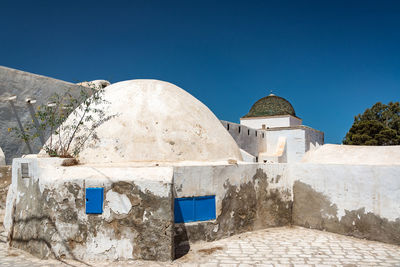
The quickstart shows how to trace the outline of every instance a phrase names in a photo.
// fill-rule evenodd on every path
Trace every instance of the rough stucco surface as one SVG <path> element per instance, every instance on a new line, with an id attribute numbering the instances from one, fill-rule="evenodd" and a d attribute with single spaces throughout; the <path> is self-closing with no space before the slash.
<path id="1" fill-rule="evenodd" d="M 293 224 L 348 235 L 400 245 L 400 168 L 396 166 L 341 165 L 337 164 L 304 164 L 294 164 L 290 166 L 290 176 L 294 179 L 293 192 L 294 197 L 293 208 Z"/>
<path id="2" fill-rule="evenodd" d="M 39 257 L 71 258 L 80 260 L 91 259 L 107 259 L 111 260 L 132 259 L 143 259 L 167 261 L 173 259 L 173 239 L 172 172 L 172 168 L 159 168 L 155 169 L 147 168 L 98 168 L 78 166 L 52 168 L 45 165 L 51 160 L 19 159 L 14 161 L 13 168 L 17 171 L 13 178 L 16 182 L 17 189 L 9 193 L 6 213 L 5 228 L 9 231 L 10 244 L 14 247 L 23 249 Z M 104 187 L 104 210 L 101 215 L 85 213 L 85 191 L 86 187 Z M 18 169 L 19 162 L 29 162 L 30 178 L 22 178 Z M 15 197 L 15 208 L 8 205 Z M 10 228 L 10 216 L 13 222 Z"/>
<path id="3" fill-rule="evenodd" d="M 15 103 L 16 109 L 23 124 L 31 120 L 30 115 L 25 103 L 25 99 L 28 97 L 32 97 L 38 100 L 35 106 L 45 103 L 50 96 L 55 93 L 62 94 L 68 91 L 72 94 L 77 94 L 81 91 L 82 87 L 75 84 L 47 77 L 0 66 L 0 98 L 8 96 L 17 95 L 17 100 Z M 0 147 L 2 147 L 6 156 L 6 160 L 7 164 L 11 164 L 13 158 L 29 153 L 24 143 L 13 135 L 9 133 L 7 129 L 10 127 L 17 127 L 17 121 L 8 102 L 0 101 Z M 38 142 L 31 144 L 34 153 L 38 153 L 41 148 L 41 144 Z"/>
<path id="4" fill-rule="evenodd" d="M 5 158 L 5 156 L 0 146 L 0 166 L 2 166 L 6 165 Z"/>
<path id="5" fill-rule="evenodd" d="M 105 88 L 103 98 L 108 103 L 102 103 L 97 107 L 105 111 L 106 117 L 110 119 L 103 122 L 96 128 L 95 133 L 86 142 L 79 155 L 79 161 L 83 163 L 152 162 L 207 161 L 206 162 L 234 160 L 241 161 L 242 157 L 238 146 L 213 113 L 201 102 L 184 90 L 170 83 L 156 80 L 131 80 L 116 83 Z M 78 114 L 72 113 L 65 122 L 66 125 L 71 124 Z M 53 140 L 58 140 L 58 136 L 53 136 Z M 98 114 L 87 114 L 92 115 L 96 118 Z"/>
<path id="6" fill-rule="evenodd" d="M 268 227 L 288 225 L 291 221 L 291 213 L 292 197 L 290 184 L 287 178 L 285 164 L 268 165 L 253 164 L 195 167 L 174 167 L 174 179 L 175 197 L 182 197 L 216 195 L 216 220 L 204 222 L 197 222 L 182 224 L 175 224 L 175 244 L 178 256 L 187 247 L 188 243 L 200 240 L 211 241 L 243 232 L 266 228 Z"/>
<path id="7" fill-rule="evenodd" d="M 5 209 L 6 205 L 6 198 L 9 186 L 10 186 L 11 182 L 11 166 L 0 166 L 0 223 L 2 223 L 4 216 Z"/>

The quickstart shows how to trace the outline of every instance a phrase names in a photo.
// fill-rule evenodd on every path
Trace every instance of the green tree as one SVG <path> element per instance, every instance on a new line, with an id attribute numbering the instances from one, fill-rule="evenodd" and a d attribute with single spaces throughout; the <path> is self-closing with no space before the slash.
<path id="1" fill-rule="evenodd" d="M 388 145 L 400 145 L 400 106 L 399 102 L 391 102 L 386 105 L 378 102 L 370 108 L 366 109 L 364 113 L 355 116 L 353 125 L 343 140 L 343 144 L 350 145 L 375 145 L 379 146 Z"/>

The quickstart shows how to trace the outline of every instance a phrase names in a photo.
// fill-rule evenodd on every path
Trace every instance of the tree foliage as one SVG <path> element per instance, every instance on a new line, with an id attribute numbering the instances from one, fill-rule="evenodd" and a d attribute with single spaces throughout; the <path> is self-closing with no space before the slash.
<path id="1" fill-rule="evenodd" d="M 386 105 L 378 102 L 370 108 L 366 109 L 364 113 L 355 116 L 353 125 L 343 140 L 343 144 L 350 145 L 374 145 L 378 146 L 391 145 L 400 145 L 400 106 L 399 102 L 391 102 Z"/>

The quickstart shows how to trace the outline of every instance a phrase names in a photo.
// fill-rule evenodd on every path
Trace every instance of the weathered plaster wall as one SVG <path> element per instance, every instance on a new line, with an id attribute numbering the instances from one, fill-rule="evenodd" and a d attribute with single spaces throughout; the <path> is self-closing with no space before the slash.
<path id="1" fill-rule="evenodd" d="M 6 200 L 8 189 L 11 183 L 11 166 L 0 166 L 0 225 L 3 221 L 5 212 Z"/>
<path id="2" fill-rule="evenodd" d="M 291 221 L 291 212 L 292 194 L 290 182 L 287 176 L 287 164 L 238 164 L 240 165 L 174 167 L 174 189 L 175 197 L 186 197 L 216 195 L 216 219 L 211 221 L 175 224 L 176 233 L 175 244 L 179 250 L 190 242 L 201 240 L 209 241 L 244 232 L 275 226 L 289 225 Z"/>
<path id="3" fill-rule="evenodd" d="M 6 165 L 5 158 L 5 156 L 0 146 L 0 166 L 2 166 Z"/>
<path id="4" fill-rule="evenodd" d="M 290 164 L 290 176 L 294 181 L 293 192 L 294 196 L 293 211 L 293 224 L 363 238 L 396 244 L 400 244 L 400 166 L 381 166 L 334 164 L 318 164 L 303 163 L 299 164 Z"/>
<path id="5" fill-rule="evenodd" d="M 7 207 L 5 225 L 10 237 L 10 244 L 14 247 L 20 248 L 40 257 L 72 258 L 80 260 L 95 259 L 108 259 L 112 260 L 131 259 L 143 259 L 167 261 L 173 259 L 173 233 L 172 168 L 163 167 L 153 168 L 130 168 L 77 166 L 61 167 L 59 159 L 26 159 L 14 159 L 13 166 L 13 184 L 7 198 Z M 104 210 L 101 215 L 85 213 L 85 190 L 89 187 L 104 187 Z M 29 178 L 22 178 L 20 167 L 21 162 L 29 163 Z"/>
<path id="6" fill-rule="evenodd" d="M 265 131 L 261 130 L 256 130 L 252 128 L 247 127 L 243 125 L 226 121 L 220 121 L 236 142 L 240 148 L 249 153 L 255 157 L 257 157 L 260 152 L 266 151 L 266 136 Z"/>
<path id="7" fill-rule="evenodd" d="M 75 84 L 55 79 L 18 70 L 0 66 L 0 98 L 15 95 L 17 96 L 17 100 L 15 103 L 16 109 L 23 124 L 31 120 L 25 101 L 26 97 L 31 97 L 37 99 L 36 105 L 44 104 L 50 96 L 55 93 L 61 94 L 69 91 L 73 94 L 79 94 L 82 88 L 84 88 Z M 6 160 L 7 164 L 11 164 L 13 158 L 29 153 L 24 143 L 13 135 L 9 133 L 7 129 L 11 127 L 17 127 L 17 121 L 8 102 L 0 101 L 0 147 L 2 147 L 6 156 Z M 42 145 L 38 142 L 31 144 L 34 153 L 38 153 Z"/>

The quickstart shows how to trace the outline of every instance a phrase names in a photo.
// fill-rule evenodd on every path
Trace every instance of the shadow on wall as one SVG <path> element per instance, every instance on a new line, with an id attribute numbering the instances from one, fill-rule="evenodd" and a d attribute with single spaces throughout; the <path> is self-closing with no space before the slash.
<path id="1" fill-rule="evenodd" d="M 51 240 L 56 235 L 61 242 L 64 249 L 68 254 L 68 258 L 72 258 L 74 260 L 87 266 L 93 266 L 83 261 L 78 259 L 70 248 L 70 244 L 67 243 L 62 237 L 59 230 L 53 220 L 48 216 L 31 216 L 25 219 L 19 219 L 15 220 L 13 217 L 13 226 L 8 238 L 9 242 L 9 246 L 12 247 L 14 242 L 18 242 L 18 247 L 28 251 L 35 255 L 39 255 L 43 258 L 48 257 L 47 253 L 50 253 L 52 257 L 65 264 L 70 265 L 62 259 L 66 257 L 66 255 L 62 255 L 58 256 L 55 252 L 51 244 Z M 52 235 L 45 238 L 36 231 L 32 231 L 35 227 L 31 228 L 28 226 L 37 225 L 37 224 L 48 227 L 52 230 Z M 23 225 L 22 227 L 26 229 L 17 236 L 19 237 L 14 237 L 14 225 Z M 25 235 L 25 238 L 21 237 Z M 31 249 L 34 248 L 34 251 Z"/>

